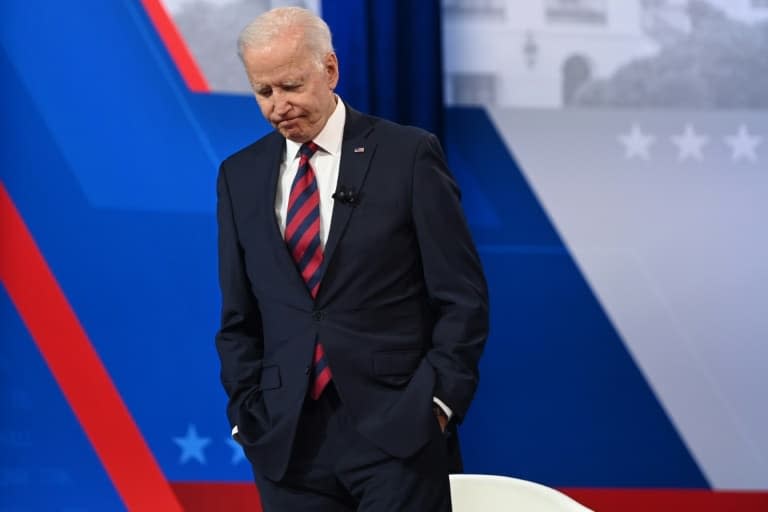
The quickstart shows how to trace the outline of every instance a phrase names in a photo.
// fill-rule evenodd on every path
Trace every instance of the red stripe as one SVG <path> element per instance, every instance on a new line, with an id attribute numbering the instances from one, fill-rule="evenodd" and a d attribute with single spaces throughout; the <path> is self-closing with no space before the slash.
<path id="1" fill-rule="evenodd" d="M 765 512 L 768 508 L 768 492 L 729 492 L 702 490 L 610 489 L 569 488 L 562 490 L 596 512 L 643 512 L 654 511 L 665 512 L 669 511 L 724 512 Z M 254 485 L 250 483 L 241 483 L 197 482 L 193 483 L 173 482 L 173 487 L 187 512 L 212 512 L 222 510 L 251 510 L 261 512 L 261 506 Z"/>
<path id="2" fill-rule="evenodd" d="M 691 511 L 700 512 L 768 512 L 768 492 L 730 492 L 720 491 L 677 489 L 662 490 L 656 489 L 585 489 L 570 488 L 561 490 L 589 508 L 601 512 Z"/>
<path id="3" fill-rule="evenodd" d="M 323 358 L 324 354 L 324 349 L 322 344 L 318 342 L 315 346 L 314 356 L 313 359 L 313 363 L 316 364 Z"/>
<path id="4" fill-rule="evenodd" d="M 106 370 L 5 188 L 0 181 L 0 279 L 49 368 L 128 510 L 167 511 L 180 511 L 181 507 Z"/>
<path id="5" fill-rule="evenodd" d="M 179 31 L 160 0 L 140 0 L 143 6 L 155 27 L 175 64 L 185 81 L 188 88 L 193 92 L 210 92 L 210 88 L 203 74 L 185 43 Z"/>
<path id="6" fill-rule="evenodd" d="M 317 377 L 314 382 L 312 388 L 310 395 L 312 399 L 317 400 L 321 395 L 324 389 L 331 379 L 331 374 L 330 369 L 327 365 Z"/>
<path id="7" fill-rule="evenodd" d="M 316 250 L 306 267 L 302 271 L 302 276 L 307 284 L 309 282 L 316 271 L 322 262 L 323 257 L 322 248 L 318 245 Z"/>
<path id="8" fill-rule="evenodd" d="M 286 236 L 285 235 L 286 240 L 290 240 L 294 236 L 297 229 L 306 218 L 314 209 L 319 207 L 319 199 L 317 194 L 313 194 L 297 212 L 288 225 L 285 230 Z M 313 234 L 311 226 L 307 231 Z M 302 238 L 306 237 L 306 233 L 304 234 Z M 300 255 L 297 260 L 300 259 Z"/>
<path id="9" fill-rule="evenodd" d="M 310 225 L 296 244 L 292 253 L 294 260 L 298 263 L 301 261 L 314 238 L 319 236 L 319 226 L 320 220 L 318 216 Z M 316 256 L 318 250 L 321 250 L 319 243 L 314 251 Z M 305 277 L 305 283 L 307 280 Z"/>
<path id="10" fill-rule="evenodd" d="M 297 182 L 293 184 L 289 194 L 288 212 L 292 208 L 298 199 L 301 194 L 309 187 L 314 180 L 314 176 L 308 172 L 297 181 Z"/>
<path id="11" fill-rule="evenodd" d="M 196 482 L 173 482 L 172 486 L 184 508 L 184 512 L 204 512 L 237 511 L 262 512 L 262 507 L 257 487 L 251 483 Z"/>

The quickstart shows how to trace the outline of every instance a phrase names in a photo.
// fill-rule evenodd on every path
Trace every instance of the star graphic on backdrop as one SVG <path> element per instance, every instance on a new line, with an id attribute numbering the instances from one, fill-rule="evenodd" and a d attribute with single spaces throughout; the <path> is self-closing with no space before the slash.
<path id="1" fill-rule="evenodd" d="M 204 448 L 211 442 L 210 438 L 199 437 L 194 424 L 189 424 L 185 437 L 174 437 L 173 441 L 181 448 L 182 452 L 179 461 L 180 464 L 184 464 L 191 459 L 196 459 L 201 465 L 206 463 Z"/>
<path id="2" fill-rule="evenodd" d="M 245 460 L 244 451 L 242 446 L 236 441 L 231 437 L 226 438 L 226 443 L 231 447 L 233 451 L 231 461 L 231 465 L 237 465 L 241 461 Z"/>
<path id="3" fill-rule="evenodd" d="M 737 161 L 744 159 L 754 162 L 757 160 L 756 149 L 758 145 L 762 142 L 762 137 L 750 134 L 746 126 L 743 123 L 736 134 L 724 137 L 726 142 L 731 148 L 732 152 L 732 160 Z"/>
<path id="4" fill-rule="evenodd" d="M 697 134 L 692 125 L 689 123 L 686 125 L 683 133 L 672 137 L 672 140 L 678 148 L 678 160 L 681 161 L 687 160 L 689 157 L 698 160 L 702 160 L 702 148 L 709 142 L 709 137 L 701 134 Z"/>
<path id="5" fill-rule="evenodd" d="M 635 123 L 629 133 L 617 136 L 619 140 L 624 146 L 626 159 L 630 159 L 634 157 L 640 158 L 644 160 L 648 160 L 650 156 L 649 151 L 650 146 L 655 142 L 655 137 L 649 134 L 643 133 L 639 126 Z"/>

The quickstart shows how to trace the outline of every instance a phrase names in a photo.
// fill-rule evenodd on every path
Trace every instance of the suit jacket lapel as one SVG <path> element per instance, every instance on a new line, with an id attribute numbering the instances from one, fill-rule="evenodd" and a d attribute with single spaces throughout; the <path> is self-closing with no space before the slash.
<path id="1" fill-rule="evenodd" d="M 362 200 L 364 194 L 362 189 L 369 166 L 377 145 L 367 138 L 373 128 L 371 119 L 354 110 L 347 105 L 347 115 L 343 139 L 337 189 L 343 186 L 348 190 L 356 191 Z M 336 201 L 334 203 L 330 230 L 324 252 L 322 267 L 322 275 L 324 275 L 355 207 Z M 320 291 L 324 286 L 321 281 Z"/>

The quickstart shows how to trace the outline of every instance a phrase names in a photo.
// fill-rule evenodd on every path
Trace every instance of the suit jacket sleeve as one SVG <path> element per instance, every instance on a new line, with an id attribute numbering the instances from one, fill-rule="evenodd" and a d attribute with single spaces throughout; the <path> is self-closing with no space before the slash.
<path id="1" fill-rule="evenodd" d="M 217 203 L 219 278 L 222 297 L 221 319 L 220 328 L 216 335 L 216 346 L 221 362 L 221 379 L 229 399 L 227 413 L 232 427 L 239 423 L 239 412 L 244 401 L 258 390 L 261 374 L 263 351 L 263 335 L 260 311 L 252 293 L 244 262 L 243 251 L 240 245 L 234 218 L 230 190 L 224 165 L 220 169 L 217 185 Z"/>
<path id="2" fill-rule="evenodd" d="M 430 134 L 424 137 L 416 153 L 413 173 L 412 204 L 413 218 L 420 249 L 424 276 L 428 294 L 437 314 L 432 333 L 432 347 L 425 356 L 436 371 L 436 382 L 433 394 L 451 408 L 459 422 L 465 415 L 478 384 L 478 364 L 488 333 L 488 293 L 478 254 L 475 248 L 461 207 L 459 189 L 447 168 L 443 152 L 436 138 Z"/>

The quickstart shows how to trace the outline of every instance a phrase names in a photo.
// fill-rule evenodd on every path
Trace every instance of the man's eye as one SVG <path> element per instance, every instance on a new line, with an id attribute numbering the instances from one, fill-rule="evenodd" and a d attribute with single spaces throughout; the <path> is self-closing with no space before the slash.
<path id="1" fill-rule="evenodd" d="M 297 84 L 291 84 L 289 85 L 284 85 L 283 88 L 286 91 L 294 91 L 298 89 L 299 89 L 300 86 Z"/>
<path id="2" fill-rule="evenodd" d="M 268 86 L 251 83 L 251 86 L 256 95 L 260 96 L 269 97 L 272 93 L 272 88 Z"/>

